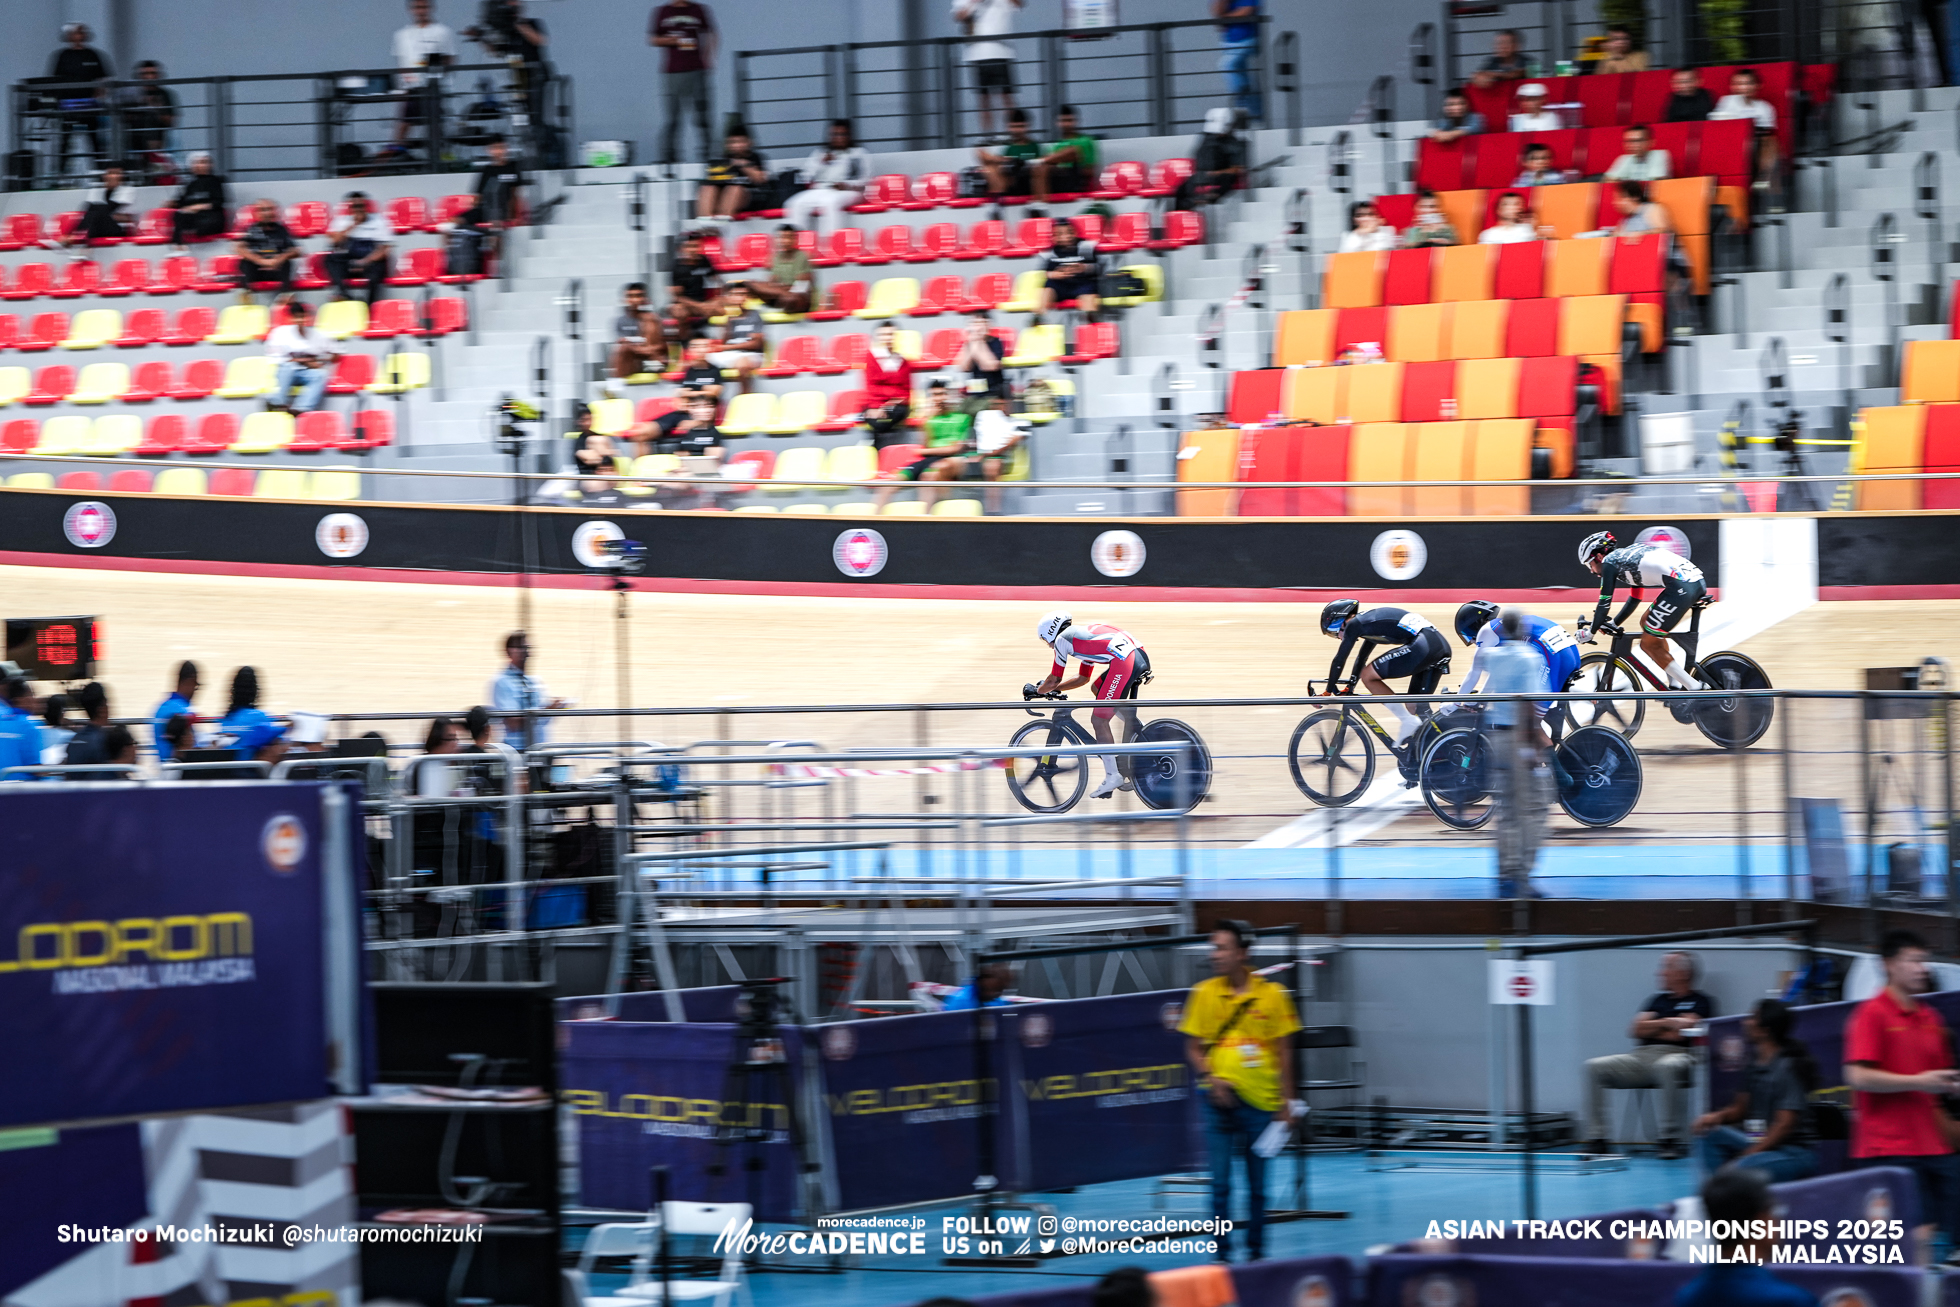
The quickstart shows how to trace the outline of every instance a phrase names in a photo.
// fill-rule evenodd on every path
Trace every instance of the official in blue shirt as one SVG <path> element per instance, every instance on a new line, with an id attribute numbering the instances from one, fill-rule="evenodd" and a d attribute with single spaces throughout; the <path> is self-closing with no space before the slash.
<path id="1" fill-rule="evenodd" d="M 173 747 L 165 736 L 165 730 L 171 718 L 180 715 L 194 715 L 192 701 L 200 687 L 199 671 L 194 662 L 187 660 L 179 665 L 174 690 L 162 701 L 153 714 L 153 742 L 160 761 L 169 762 L 174 756 Z"/>
<path id="2" fill-rule="evenodd" d="M 1004 963 L 988 963 L 981 968 L 974 979 L 945 999 L 944 1011 L 972 1010 L 980 1006 L 1009 1006 L 1004 994 L 1011 985 L 1013 979 L 1011 967 Z"/>
<path id="3" fill-rule="evenodd" d="M 1676 1307 L 1819 1307 L 1817 1298 L 1805 1290 L 1776 1279 L 1762 1265 L 1768 1258 L 1773 1238 L 1723 1240 L 1719 1248 L 1725 1264 L 1710 1265 L 1675 1297 Z M 1774 1215 L 1769 1183 L 1762 1172 L 1751 1168 L 1724 1168 L 1704 1183 L 1701 1196 L 1708 1221 L 1767 1221 Z"/>
<path id="4" fill-rule="evenodd" d="M 31 684 L 24 677 L 9 675 L 0 691 L 0 735 L 0 770 L 12 767 L 30 767 L 40 765 L 39 726 L 32 716 Z M 24 776 L 0 778 L 9 781 L 30 779 Z"/>
<path id="5" fill-rule="evenodd" d="M 285 728 L 258 707 L 259 687 L 255 669 L 247 665 L 238 669 L 233 678 L 228 711 L 219 724 L 219 738 L 222 746 L 234 749 L 240 761 L 276 761 L 283 748 Z M 270 757 L 262 755 L 271 746 L 279 746 Z"/>
<path id="6" fill-rule="evenodd" d="M 1218 23 L 1224 54 L 1220 62 L 1220 71 L 1225 73 L 1234 108 L 1244 111 L 1249 120 L 1263 120 L 1262 102 L 1255 64 L 1259 39 L 1259 19 L 1263 0 L 1212 0 L 1212 18 Z"/>

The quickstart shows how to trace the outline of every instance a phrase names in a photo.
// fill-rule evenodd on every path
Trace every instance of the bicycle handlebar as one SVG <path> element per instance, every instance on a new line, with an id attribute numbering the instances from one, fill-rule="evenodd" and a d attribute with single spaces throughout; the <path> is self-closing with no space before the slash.
<path id="1" fill-rule="evenodd" d="M 1033 683 L 1025 683 L 1022 690 L 1024 701 L 1043 699 L 1066 702 L 1068 697 L 1065 693 L 1054 692 L 1044 693 L 1038 690 Z M 1041 712 L 1029 707 L 1026 711 L 1032 716 L 1042 716 Z"/>

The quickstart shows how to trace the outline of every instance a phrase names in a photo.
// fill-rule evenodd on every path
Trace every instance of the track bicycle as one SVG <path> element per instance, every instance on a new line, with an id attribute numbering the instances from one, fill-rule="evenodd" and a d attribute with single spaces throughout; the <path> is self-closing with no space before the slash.
<path id="1" fill-rule="evenodd" d="M 1288 766 L 1296 787 L 1315 804 L 1328 807 L 1347 806 L 1360 797 L 1373 781 L 1376 764 L 1376 742 L 1396 759 L 1406 783 L 1417 783 L 1416 763 L 1442 730 L 1438 723 L 1457 709 L 1453 704 L 1439 715 L 1423 704 L 1416 708 L 1421 723 L 1405 745 L 1398 747 L 1380 721 L 1359 702 L 1314 710 L 1297 725 L 1288 744 Z M 1343 698 L 1353 697 L 1359 678 L 1358 672 L 1332 693 Z M 1309 694 L 1317 694 L 1319 686 L 1332 686 L 1332 682 L 1308 681 Z"/>
<path id="2" fill-rule="evenodd" d="M 1589 827 L 1608 827 L 1625 818 L 1637 804 L 1643 787 L 1643 770 L 1637 753 L 1624 735 L 1605 726 L 1583 726 L 1555 740 L 1549 765 L 1561 809 L 1574 821 Z M 1466 713 L 1471 721 L 1443 730 L 1424 750 L 1418 774 L 1425 803 L 1441 821 L 1456 829 L 1475 830 L 1489 822 L 1496 809 L 1497 769 L 1491 733 L 1482 723 L 1482 705 L 1465 704 L 1454 715 L 1460 723 Z"/>
<path id="3" fill-rule="evenodd" d="M 1075 722 L 1073 706 L 1056 708 L 1050 713 L 1031 707 L 1025 711 L 1037 719 L 1022 726 L 1011 736 L 1011 747 L 1031 746 L 1038 751 L 1006 760 L 1008 789 L 1022 806 L 1036 813 L 1050 814 L 1070 811 L 1087 790 L 1092 756 L 1042 753 L 1037 750 L 1099 744 L 1092 731 Z M 1118 769 L 1144 804 L 1154 810 L 1172 810 L 1197 804 L 1206 796 L 1212 775 L 1212 757 L 1195 729 L 1176 719 L 1160 718 L 1138 727 L 1136 709 L 1124 700 L 1116 708 L 1124 743 L 1190 744 L 1191 749 L 1174 748 L 1162 754 L 1118 754 Z M 1031 683 L 1023 686 L 1023 700 L 1041 698 L 1067 703 L 1065 693 L 1041 694 Z M 1093 706 L 1101 701 L 1088 701 L 1082 706 Z"/>
<path id="4" fill-rule="evenodd" d="M 1639 692 L 1644 689 L 1666 692 L 1674 689 L 1634 654 L 1637 632 L 1601 626 L 1611 638 L 1610 651 L 1587 652 L 1567 690 L 1590 697 L 1564 704 L 1574 723 L 1610 727 L 1631 739 L 1642 726 L 1647 703 L 1644 699 L 1614 698 L 1615 693 Z M 1772 724 L 1775 705 L 1768 697 L 1734 697 L 1668 703 L 1677 721 L 1694 724 L 1708 740 L 1725 749 L 1744 749 L 1759 740 Z M 1690 609 L 1689 630 L 1663 636 L 1680 646 L 1686 673 L 1710 690 L 1759 690 L 1772 688 L 1766 673 L 1753 659 L 1729 649 L 1698 659 L 1699 626 L 1705 602 Z M 1590 622 L 1583 616 L 1578 623 L 1580 639 L 1588 639 Z"/>

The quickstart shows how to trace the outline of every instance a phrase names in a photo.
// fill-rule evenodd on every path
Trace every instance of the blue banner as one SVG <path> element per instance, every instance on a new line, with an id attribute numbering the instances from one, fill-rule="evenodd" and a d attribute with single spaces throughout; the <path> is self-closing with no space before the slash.
<path id="1" fill-rule="evenodd" d="M 314 1099 L 329 1093 L 324 991 L 321 784 L 214 784 L 122 790 L 17 785 L 0 788 L 0 1042 L 13 1073 L 0 1078 L 0 1128 Z"/>
<path id="2" fill-rule="evenodd" d="M 1411 1303 L 1502 1304 L 1541 1303 L 1583 1303 L 1590 1307 L 1648 1307 L 1674 1301 L 1674 1296 L 1708 1267 L 1683 1262 L 1507 1257 L 1390 1255 L 1369 1260 L 1370 1302 L 1376 1307 L 1397 1307 Z M 1788 1265 L 1769 1267 L 1776 1278 L 1804 1289 L 1820 1301 L 1868 1304 L 1872 1307 L 1917 1307 L 1926 1272 L 1917 1269 Z"/>
<path id="3" fill-rule="evenodd" d="M 652 1204 L 650 1169 L 658 1164 L 672 1167 L 674 1200 L 754 1203 L 756 1220 L 783 1221 L 796 1217 L 794 1161 L 789 1143 L 789 1121 L 800 1079 L 802 1033 L 792 1027 L 780 1027 L 792 1091 L 785 1096 L 775 1075 L 753 1077 L 746 1094 L 729 1072 L 738 1055 L 734 1025 L 574 1021 L 561 1024 L 560 1095 L 577 1122 L 581 1171 L 580 1202 L 590 1206 L 644 1210 Z M 717 1144 L 717 1123 L 736 1129 L 768 1129 L 768 1140 L 755 1146 L 765 1164 L 759 1177 L 748 1171 L 749 1149 L 744 1143 Z"/>

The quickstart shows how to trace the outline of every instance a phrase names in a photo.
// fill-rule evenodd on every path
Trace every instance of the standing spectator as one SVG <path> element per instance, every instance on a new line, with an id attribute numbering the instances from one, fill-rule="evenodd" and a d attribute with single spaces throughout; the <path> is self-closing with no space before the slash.
<path id="1" fill-rule="evenodd" d="M 1350 229 L 1343 235 L 1338 252 L 1347 253 L 1391 250 L 1397 247 L 1398 233 L 1384 221 L 1377 207 L 1372 201 L 1361 200 L 1350 207 Z"/>
<path id="2" fill-rule="evenodd" d="M 1635 48 L 1633 33 L 1626 26 L 1612 25 L 1607 28 L 1604 46 L 1604 57 L 1597 61 L 1592 70 L 1594 74 L 1605 75 L 1647 71 L 1650 59 L 1646 52 Z"/>
<path id="3" fill-rule="evenodd" d="M 84 23 L 70 22 L 62 27 L 63 45 L 51 60 L 49 78 L 61 88 L 55 92 L 61 110 L 57 167 L 65 171 L 69 156 L 68 144 L 75 134 L 86 134 L 90 144 L 89 162 L 92 167 L 104 157 L 102 121 L 99 111 L 103 86 L 113 76 L 108 61 L 102 53 L 89 45 L 93 33 Z"/>
<path id="4" fill-rule="evenodd" d="M 265 341 L 266 355 L 276 363 L 275 383 L 267 405 L 269 410 L 299 414 L 315 411 L 320 407 L 338 354 L 331 340 L 311 328 L 310 309 L 304 301 L 295 298 L 286 302 L 290 321 L 270 331 Z"/>
<path id="5" fill-rule="evenodd" d="M 1760 95 L 1761 77 L 1753 68 L 1742 68 L 1731 75 L 1730 93 L 1722 97 L 1708 115 L 1710 121 L 1745 119 L 1753 121 L 1757 150 L 1757 184 L 1765 187 L 1774 175 L 1778 157 L 1777 118 L 1775 106 Z"/>
<path id="6" fill-rule="evenodd" d="M 1526 145 L 1521 156 L 1522 172 L 1511 184 L 1516 187 L 1530 187 L 1564 184 L 1572 180 L 1571 174 L 1554 166 L 1554 155 L 1550 146 L 1540 142 L 1533 142 Z"/>
<path id="7" fill-rule="evenodd" d="M 193 661 L 185 660 L 178 666 L 173 689 L 161 702 L 153 714 L 153 744 L 160 760 L 169 762 L 173 756 L 171 747 L 165 736 L 165 727 L 174 716 L 193 714 L 193 701 L 200 687 L 198 667 Z"/>
<path id="8" fill-rule="evenodd" d="M 492 134 L 486 142 L 486 158 L 478 165 L 475 195 L 484 220 L 499 230 L 515 224 L 519 218 L 522 191 L 530 184 L 527 174 L 510 157 L 506 138 L 500 134 Z"/>
<path id="9" fill-rule="evenodd" d="M 718 34 L 710 8 L 693 0 L 669 0 L 652 11 L 648 35 L 649 44 L 663 50 L 662 89 L 665 112 L 662 165 L 670 167 L 682 161 L 680 151 L 683 115 L 691 111 L 698 126 L 704 160 L 710 152 L 710 78 Z"/>
<path id="10" fill-rule="evenodd" d="M 1667 1161 L 1682 1157 L 1688 1088 L 1692 1080 L 1694 1061 L 1684 1032 L 1715 1016 L 1714 999 L 1694 988 L 1696 962 L 1688 952 L 1670 952 L 1663 957 L 1658 973 L 1662 988 L 1641 1007 L 1628 1032 L 1638 1045 L 1632 1052 L 1589 1059 L 1584 1069 L 1587 1086 L 1585 1130 L 1590 1153 L 1610 1152 L 1606 1138 L 1605 1089 L 1662 1089 L 1658 1156 Z"/>
<path id="11" fill-rule="evenodd" d="M 1240 128 L 1241 112 L 1218 105 L 1207 111 L 1204 129 L 1193 150 L 1193 172 L 1180 186 L 1172 205 L 1177 209 L 1192 210 L 1216 201 L 1245 184 L 1249 147 Z"/>
<path id="12" fill-rule="evenodd" d="M 1492 54 L 1479 68 L 1473 76 L 1473 84 L 1480 88 L 1487 88 L 1504 81 L 1521 80 L 1528 74 L 1528 64 L 1521 51 L 1521 39 L 1514 29 L 1503 29 L 1493 35 Z"/>
<path id="13" fill-rule="evenodd" d="M 854 144 L 851 123 L 843 118 L 829 123 L 827 145 L 812 152 L 801 170 L 806 188 L 789 197 L 784 206 L 784 218 L 798 228 L 813 228 L 826 234 L 835 229 L 843 212 L 859 201 L 871 175 L 869 155 Z"/>
<path id="14" fill-rule="evenodd" d="M 1095 188 L 1098 172 L 1098 143 L 1079 128 L 1077 111 L 1073 106 L 1065 105 L 1058 110 L 1056 121 L 1057 139 L 1044 147 L 1045 151 L 1032 165 L 1032 196 L 1035 206 L 1044 205 L 1050 196 L 1056 194 L 1073 195 L 1085 193 Z"/>
<path id="15" fill-rule="evenodd" d="M 961 345 L 952 362 L 953 370 L 967 372 L 963 409 L 970 416 L 990 407 L 997 398 L 1006 398 L 1011 393 L 1004 365 L 1005 352 L 1000 343 L 991 333 L 990 316 L 981 309 L 969 315 Z"/>
<path id="16" fill-rule="evenodd" d="M 1698 1117 L 1693 1127 L 1701 1139 L 1698 1149 L 1705 1170 L 1711 1174 L 1725 1166 L 1760 1170 L 1774 1183 L 1808 1178 L 1817 1168 L 1808 1095 L 1818 1087 L 1819 1071 L 1806 1045 L 1791 1034 L 1791 1010 L 1780 1000 L 1765 998 L 1744 1021 L 1744 1031 L 1753 1046 L 1754 1056 L 1746 1071 L 1743 1088 L 1729 1105 Z M 1735 1126 L 1747 1123 L 1747 1133 Z"/>
<path id="17" fill-rule="evenodd" d="M 1888 931 L 1879 945 L 1887 985 L 1855 1010 L 1846 1026 L 1843 1052 L 1846 1080 L 1854 1091 L 1850 1154 L 1856 1166 L 1900 1166 L 1912 1171 L 1918 1180 L 1925 1237 L 1936 1227 L 1954 1247 L 1960 1243 L 1960 1159 L 1954 1152 L 1955 1123 L 1943 1106 L 1941 1096 L 1960 1092 L 1960 1072 L 1955 1072 L 1951 1032 L 1939 1014 L 1917 997 L 1932 987 L 1925 940 L 1907 930 Z"/>
<path id="18" fill-rule="evenodd" d="M 393 38 L 393 55 L 398 68 L 397 87 L 402 96 L 401 107 L 394 129 L 393 144 L 384 156 L 402 156 L 411 129 L 420 125 L 426 131 L 425 69 L 431 70 L 438 83 L 442 69 L 457 62 L 460 52 L 457 36 L 449 27 L 434 20 L 435 0 L 408 0 L 409 24 L 397 30 Z"/>
<path id="19" fill-rule="evenodd" d="M 750 207 L 767 207 L 766 202 L 773 195 L 773 182 L 764 156 L 755 149 L 747 132 L 738 126 L 726 134 L 723 154 L 709 161 L 696 201 L 696 220 L 725 223 Z M 764 203 L 756 203 L 752 196 Z"/>
<path id="20" fill-rule="evenodd" d="M 1220 920 L 1212 928 L 1210 962 L 1214 976 L 1192 987 L 1178 1031 L 1186 1036 L 1186 1055 L 1203 1091 L 1214 1219 L 1228 1220 L 1234 1158 L 1243 1158 L 1249 1194 L 1249 1216 L 1243 1227 L 1250 1261 L 1264 1256 L 1265 1160 L 1251 1147 L 1271 1120 L 1292 1121 L 1294 1085 L 1293 1034 L 1301 1028 L 1286 988 L 1249 971 L 1252 929 L 1240 921 Z M 1219 1253 L 1228 1254 L 1229 1234 L 1218 1237 Z"/>
<path id="21" fill-rule="evenodd" d="M 1702 121 L 1708 119 L 1714 108 L 1714 102 L 1708 91 L 1702 87 L 1699 72 L 1691 67 L 1673 71 L 1670 79 L 1671 93 L 1664 110 L 1661 121 L 1670 123 L 1679 122 Z"/>
<path id="22" fill-rule="evenodd" d="M 203 151 L 192 155 L 189 162 L 190 174 L 177 194 L 169 203 L 172 212 L 172 244 L 183 253 L 191 242 L 209 240 L 223 235 L 228 230 L 230 199 L 225 179 L 215 174 L 211 156 Z M 273 211 L 276 220 L 276 206 Z"/>
<path id="23" fill-rule="evenodd" d="M 259 761 L 276 764 L 286 750 L 286 729 L 259 707 L 260 687 L 255 668 L 243 665 L 235 673 L 231 683 L 228 708 L 218 727 L 216 746 L 234 750 L 239 761 Z"/>
<path id="24" fill-rule="evenodd" d="M 1402 231 L 1400 243 L 1402 248 L 1425 248 L 1451 246 L 1460 243 L 1455 227 L 1443 212 L 1435 194 L 1427 190 L 1419 192 L 1411 225 Z"/>
<path id="25" fill-rule="evenodd" d="M 156 60 L 143 60 L 135 65 L 136 84 L 122 89 L 117 97 L 127 133 L 128 149 L 139 158 L 138 170 L 152 176 L 176 171 L 168 155 L 169 132 L 176 126 L 178 111 L 176 98 L 169 88 L 162 84 L 163 70 Z"/>
<path id="26" fill-rule="evenodd" d="M 530 649 L 526 633 L 518 631 L 507 636 L 504 646 L 508 663 L 492 682 L 490 699 L 492 710 L 502 715 L 506 744 L 519 752 L 543 744 L 548 737 L 549 719 L 529 719 L 523 714 L 538 709 L 558 709 L 566 706 L 563 699 L 547 697 L 543 686 L 527 672 Z"/>
<path id="27" fill-rule="evenodd" d="M 1547 132 L 1564 130 L 1564 122 L 1559 115 L 1546 109 L 1544 103 L 1547 91 L 1543 84 L 1535 81 L 1519 86 L 1516 95 L 1517 109 L 1509 117 L 1508 125 L 1511 132 Z"/>
<path id="28" fill-rule="evenodd" d="M 232 246 L 238 261 L 238 281 L 242 303 L 253 303 L 253 286 L 271 283 L 275 300 L 291 293 L 294 262 L 302 255 L 297 241 L 282 220 L 278 206 L 268 198 L 254 203 L 255 220 Z"/>
<path id="29" fill-rule="evenodd" d="M 1526 242 L 1541 239 L 1542 235 L 1523 193 L 1516 191 L 1503 191 L 1496 197 L 1495 222 L 1479 234 L 1479 243 L 1497 245 Z"/>
<path id="30" fill-rule="evenodd" d="M 1093 242 L 1081 240 L 1072 221 L 1063 217 L 1053 223 L 1051 248 L 1041 256 L 1039 267 L 1045 276 L 1034 321 L 1038 323 L 1060 304 L 1071 300 L 1088 320 L 1093 320 L 1098 309 L 1102 260 Z"/>
<path id="31" fill-rule="evenodd" d="M 1628 181 L 1647 182 L 1669 179 L 1672 163 L 1668 150 L 1654 148 L 1651 129 L 1640 124 L 1626 129 L 1623 135 L 1624 151 L 1604 173 L 1603 180 L 1611 182 Z"/>
<path id="32" fill-rule="evenodd" d="M 662 344 L 655 339 L 645 284 L 633 281 L 625 286 L 622 293 L 622 304 L 615 319 L 611 367 L 614 378 L 624 379 L 642 372 L 658 370 L 664 363 L 665 352 Z"/>
<path id="33" fill-rule="evenodd" d="M 47 696 L 43 703 L 41 724 L 38 729 L 39 761 L 44 765 L 61 765 L 64 761 L 67 744 L 76 732 L 66 724 L 66 712 L 70 705 L 67 695 L 56 693 Z"/>
<path id="34" fill-rule="evenodd" d="M 678 355 L 684 343 L 692 340 L 704 329 L 720 298 L 717 270 L 705 253 L 700 232 L 688 231 L 681 236 L 669 276 L 667 303 L 663 317 L 663 329 L 670 352 Z"/>
<path id="35" fill-rule="evenodd" d="M 395 234 L 389 220 L 374 211 L 367 194 L 356 191 L 346 197 L 348 213 L 334 221 L 327 234 L 332 248 L 324 261 L 338 299 L 350 299 L 349 282 L 365 281 L 370 306 L 381 298 L 389 271 L 390 255 Z"/>
<path id="36" fill-rule="evenodd" d="M 129 234 L 129 215 L 134 193 L 126 184 L 125 171 L 120 164 L 110 163 L 103 169 L 100 184 L 84 191 L 84 207 L 80 220 L 65 238 L 60 238 L 55 244 L 70 247 L 93 240 L 120 241 Z"/>
<path id="37" fill-rule="evenodd" d="M 9 662 L 0 665 L 0 782 L 24 780 L 28 777 L 4 775 L 7 768 L 33 766 L 41 765 L 39 729 L 33 719 L 34 706 L 30 682 L 20 674 L 17 666 Z"/>
<path id="38" fill-rule="evenodd" d="M 1443 99 L 1440 116 L 1433 122 L 1427 138 L 1442 144 L 1451 144 L 1468 135 L 1483 133 L 1486 129 L 1484 117 L 1473 110 L 1462 88 L 1454 88 L 1447 92 Z"/>
<path id="39" fill-rule="evenodd" d="M 814 270 L 808 255 L 799 246 L 797 229 L 787 223 L 777 227 L 767 279 L 748 281 L 749 294 L 780 314 L 793 315 L 807 313 L 813 306 L 818 291 Z"/>
<path id="40" fill-rule="evenodd" d="M 104 737 L 110 726 L 110 706 L 106 689 L 98 682 L 93 681 L 83 686 L 77 697 L 77 703 L 84 716 L 83 724 L 75 730 L 66 747 L 63 762 L 68 765 L 98 764 L 108 761 L 104 751 Z"/>
<path id="41" fill-rule="evenodd" d="M 873 434 L 873 446 L 882 450 L 885 446 L 908 443 L 904 429 L 911 411 L 912 378 L 918 367 L 913 361 L 897 353 L 895 348 L 896 330 L 888 320 L 875 327 L 863 367 L 864 393 L 863 421 Z"/>
<path id="42" fill-rule="evenodd" d="M 960 457 L 969 447 L 968 438 L 973 418 L 956 407 L 944 382 L 936 378 L 930 383 L 927 394 L 928 411 L 923 424 L 925 438 L 921 456 L 897 471 L 897 479 L 874 488 L 874 511 L 879 513 L 907 480 L 919 483 L 919 501 L 929 511 L 939 495 L 938 483 L 960 480 L 966 461 Z"/>
<path id="43" fill-rule="evenodd" d="M 1015 106 L 1006 113 L 1007 136 L 997 150 L 982 144 L 975 153 L 986 180 L 989 194 L 996 197 L 1007 195 L 1021 196 L 1030 194 L 1032 163 L 1042 155 L 1040 145 L 1029 134 L 1029 117 L 1025 110 Z"/>
<path id="44" fill-rule="evenodd" d="M 761 313 L 747 305 L 747 288 L 739 282 L 722 287 L 721 311 L 723 320 L 717 340 L 719 348 L 707 355 L 706 362 L 719 369 L 737 371 L 740 389 L 746 394 L 751 388 L 755 371 L 764 364 L 766 343 Z"/>
<path id="45" fill-rule="evenodd" d="M 966 46 L 964 60 L 972 68 L 979 105 L 979 124 L 982 137 L 992 137 L 993 105 L 997 99 L 1004 112 L 1015 109 L 1014 61 L 1016 56 L 1013 45 L 996 40 L 977 40 Z M 1014 11 L 1023 7 L 1023 0 L 953 0 L 952 19 L 965 36 L 987 38 L 1011 35 L 1014 28 Z"/>
<path id="46" fill-rule="evenodd" d="M 1817 1307 L 1817 1299 L 1802 1288 L 1779 1281 L 1765 1267 L 1776 1239 L 1766 1234 L 1761 1238 L 1730 1238 L 1720 1242 L 1720 1258 L 1682 1288 L 1673 1300 L 1676 1307 Z M 1760 1170 L 1731 1168 L 1711 1175 L 1702 1187 L 1701 1198 L 1706 1220 L 1736 1223 L 1730 1229 L 1745 1228 L 1743 1223 L 1762 1221 L 1767 1226 L 1777 1211 L 1768 1180 Z"/>
<path id="47" fill-rule="evenodd" d="M 1219 29 L 1223 54 L 1218 68 L 1226 75 L 1228 91 L 1235 107 L 1244 113 L 1248 120 L 1263 121 L 1262 99 L 1257 78 L 1257 68 L 1262 0 L 1211 0 L 1211 14 Z"/>

